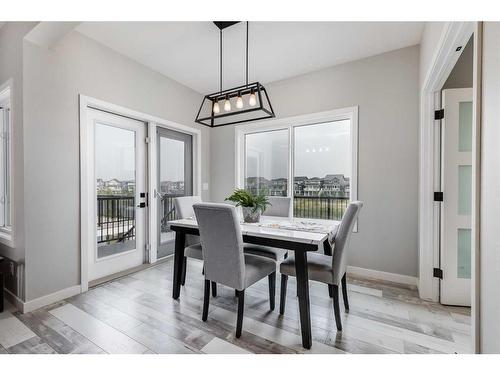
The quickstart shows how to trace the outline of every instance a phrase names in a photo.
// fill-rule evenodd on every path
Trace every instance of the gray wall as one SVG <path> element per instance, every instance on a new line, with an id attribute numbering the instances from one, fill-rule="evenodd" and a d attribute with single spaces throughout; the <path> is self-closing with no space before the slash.
<path id="1" fill-rule="evenodd" d="M 26 245 L 26 299 L 30 300 L 66 288 L 80 284 L 79 157 L 79 145 L 78 94 L 82 94 L 197 128 L 193 121 L 202 98 L 199 94 L 87 38 L 76 32 L 72 32 L 50 50 L 43 49 L 27 41 L 24 42 L 24 75 L 26 84 L 24 88 L 25 109 L 24 128 Z M 208 181 L 210 135 L 207 128 L 202 127 L 202 182 Z"/>
<path id="2" fill-rule="evenodd" d="M 414 46 L 266 85 L 278 118 L 359 105 L 359 147 L 358 198 L 366 202 L 359 220 L 359 232 L 353 234 L 349 265 L 412 276 L 417 276 L 418 136 L 419 46 Z M 213 131 L 211 141 L 211 198 L 215 201 L 222 201 L 231 191 L 235 184 L 235 126 L 226 126 Z"/>
<path id="3" fill-rule="evenodd" d="M 12 150 L 13 154 L 12 165 L 13 176 L 12 183 L 12 189 L 14 193 L 13 211 L 12 214 L 15 233 L 15 248 L 11 248 L 0 243 L 0 254 L 17 261 L 24 261 L 24 228 L 23 167 L 23 73 L 22 69 L 23 63 L 23 52 L 22 43 L 23 37 L 37 24 L 32 22 L 9 22 L 4 24 L 0 29 L 0 85 L 9 79 L 13 79 L 12 96 Z"/>
<path id="4" fill-rule="evenodd" d="M 467 43 L 454 67 L 444 85 L 442 89 L 465 88 L 473 88 L 473 54 L 474 50 L 473 41 L 473 35 Z"/>
<path id="5" fill-rule="evenodd" d="M 483 31 L 483 50 L 482 109 L 481 192 L 481 220 L 480 240 L 481 246 L 480 263 L 481 271 L 480 288 L 481 350 L 486 353 L 500 353 L 500 327 L 499 323 L 500 311 L 500 298 L 499 294 L 500 278 L 500 150 L 500 55 L 500 22 L 486 22 Z"/>

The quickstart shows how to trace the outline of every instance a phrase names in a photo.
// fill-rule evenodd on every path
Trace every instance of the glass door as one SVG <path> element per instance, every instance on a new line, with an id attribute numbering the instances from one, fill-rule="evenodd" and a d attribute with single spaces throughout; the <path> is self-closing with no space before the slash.
<path id="1" fill-rule="evenodd" d="M 144 123 L 120 116 L 93 109 L 88 112 L 94 139 L 94 162 L 95 170 L 94 174 L 95 188 L 95 236 L 96 240 L 94 250 L 89 252 L 89 281 L 97 279 L 144 264 L 145 257 L 147 196 L 146 179 L 146 128 Z"/>
<path id="2" fill-rule="evenodd" d="M 193 194 L 192 159 L 192 136 L 184 133 L 162 128 L 158 128 L 157 132 L 158 162 L 158 186 L 156 190 L 158 205 L 158 244 L 157 259 L 161 258 L 174 253 L 174 243 L 175 237 L 173 232 L 169 230 L 167 223 L 169 221 L 177 219 L 174 204 L 174 198 L 182 196 L 189 196 Z"/>
<path id="3" fill-rule="evenodd" d="M 472 211 L 472 161 L 473 95 L 471 87 L 462 89 L 448 89 L 442 91 L 442 100 L 444 111 L 444 118 L 441 123 L 442 127 L 442 190 L 445 198 L 441 204 L 441 267 L 443 275 L 440 285 L 440 302 L 444 304 L 466 306 L 471 306 L 471 289 Z"/>

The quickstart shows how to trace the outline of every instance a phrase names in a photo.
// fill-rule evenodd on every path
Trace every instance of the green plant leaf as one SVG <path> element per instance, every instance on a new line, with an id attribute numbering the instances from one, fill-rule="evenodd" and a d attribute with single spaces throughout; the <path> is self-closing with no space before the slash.
<path id="1" fill-rule="evenodd" d="M 244 189 L 237 189 L 229 196 L 224 200 L 229 201 L 236 203 L 236 206 L 248 207 L 252 208 L 252 211 L 255 212 L 259 209 L 263 213 L 267 207 L 270 203 L 265 191 L 260 191 L 258 195 L 255 195 L 248 191 Z"/>

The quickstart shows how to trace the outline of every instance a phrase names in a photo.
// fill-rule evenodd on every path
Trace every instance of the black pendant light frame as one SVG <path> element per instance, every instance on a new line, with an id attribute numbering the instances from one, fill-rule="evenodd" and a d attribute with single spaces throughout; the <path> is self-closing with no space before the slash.
<path id="1" fill-rule="evenodd" d="M 217 127 L 265 119 L 274 118 L 275 114 L 267 92 L 264 86 L 258 82 L 248 84 L 248 21 L 246 25 L 246 84 L 244 85 L 224 90 L 222 88 L 222 49 L 223 45 L 222 40 L 222 32 L 224 28 L 229 27 L 240 21 L 222 21 L 213 23 L 220 29 L 220 84 L 219 91 L 205 96 L 199 109 L 195 122 L 210 127 Z M 256 97 L 258 105 L 243 109 L 223 112 L 221 108 L 221 113 L 214 113 L 213 108 L 216 101 L 221 103 L 225 100 L 229 100 L 233 98 L 242 97 L 253 93 Z M 240 118 L 233 121 L 224 122 L 220 120 L 226 120 L 231 116 L 239 116 Z M 208 106 L 208 115 L 202 115 L 203 108 Z M 258 116 L 250 116 L 254 114 Z"/>

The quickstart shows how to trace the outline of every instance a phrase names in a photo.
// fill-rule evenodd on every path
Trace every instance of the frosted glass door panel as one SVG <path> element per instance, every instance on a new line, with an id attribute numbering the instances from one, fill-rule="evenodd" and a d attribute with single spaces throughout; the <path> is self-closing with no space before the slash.
<path id="1" fill-rule="evenodd" d="M 457 242 L 458 246 L 457 251 L 457 274 L 458 278 L 465 279 L 470 279 L 471 275 L 471 229 L 458 229 L 458 238 Z"/>

